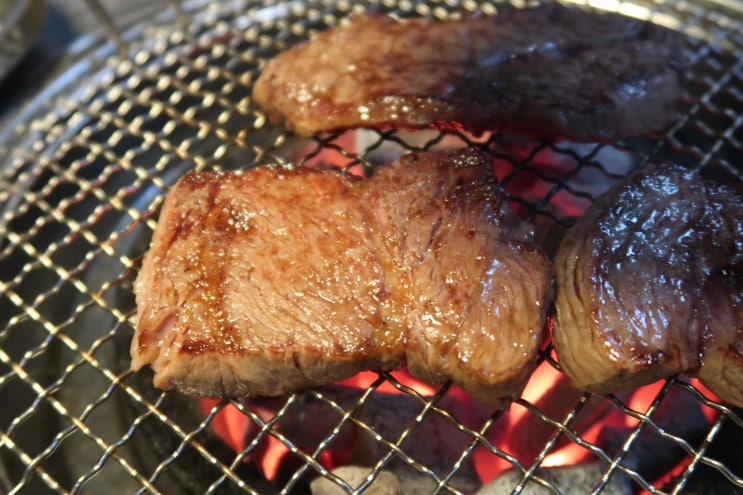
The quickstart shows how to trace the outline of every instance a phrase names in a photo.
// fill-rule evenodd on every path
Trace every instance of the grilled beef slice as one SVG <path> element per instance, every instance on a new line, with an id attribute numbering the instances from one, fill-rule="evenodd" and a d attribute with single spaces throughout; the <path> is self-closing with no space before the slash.
<path id="1" fill-rule="evenodd" d="M 190 172 L 168 192 L 152 242 L 134 286 L 138 309 L 136 333 L 131 347 L 133 369 L 152 364 L 155 386 L 201 396 L 275 395 L 346 378 L 361 370 L 391 370 L 407 364 L 412 374 L 431 383 L 451 379 L 477 398 L 499 407 L 519 395 L 533 367 L 552 288 L 549 261 L 532 239 L 531 226 L 514 215 L 482 154 L 468 148 L 464 151 L 413 153 L 376 170 L 370 179 L 359 180 L 334 171 L 300 168 L 293 170 L 263 167 L 232 173 Z"/>
<path id="2" fill-rule="evenodd" d="M 706 180 L 699 173 L 671 163 L 646 167 L 601 197 L 566 234 L 555 257 L 554 268 L 557 286 L 554 342 L 561 367 L 575 387 L 589 391 L 608 392 L 639 386 L 681 372 L 698 374 L 703 383 L 723 399 L 743 406 L 743 198 L 740 187 Z"/>
<path id="3" fill-rule="evenodd" d="M 253 99 L 273 123 L 281 123 L 299 135 L 308 136 L 324 131 L 357 127 L 454 128 L 478 133 L 491 130 L 513 131 L 550 139 L 566 138 L 578 141 L 608 141 L 660 131 L 672 121 L 681 92 L 680 76 L 683 58 L 680 34 L 668 29 L 625 16 L 548 4 L 531 10 L 507 11 L 492 16 L 480 15 L 445 21 L 420 18 L 401 20 L 374 14 L 355 17 L 350 24 L 330 29 L 272 58 L 254 84 Z"/>

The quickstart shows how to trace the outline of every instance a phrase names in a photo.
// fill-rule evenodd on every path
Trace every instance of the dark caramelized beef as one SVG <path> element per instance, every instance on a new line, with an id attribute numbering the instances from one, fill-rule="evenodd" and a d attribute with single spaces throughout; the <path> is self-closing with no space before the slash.
<path id="1" fill-rule="evenodd" d="M 589 391 L 609 392 L 638 386 L 681 372 L 698 375 L 705 384 L 722 398 L 734 404 L 743 406 L 743 197 L 733 178 L 728 185 L 702 179 L 699 173 L 670 163 L 645 168 L 600 198 L 566 235 L 556 255 L 554 265 L 557 287 L 554 341 L 561 367 L 575 386 Z"/>
<path id="2" fill-rule="evenodd" d="M 274 123 L 281 123 L 299 135 L 308 136 L 324 131 L 356 127 L 454 128 L 478 133 L 491 130 L 516 131 L 543 138 L 585 141 L 608 141 L 660 131 L 673 119 L 681 92 L 680 75 L 683 58 L 680 35 L 660 26 L 616 14 L 582 10 L 551 4 L 527 11 L 504 11 L 494 16 L 479 15 L 446 21 L 417 18 L 400 21 L 381 15 L 358 16 L 350 24 L 324 31 L 309 41 L 283 52 L 270 61 L 254 85 L 253 99 Z"/>

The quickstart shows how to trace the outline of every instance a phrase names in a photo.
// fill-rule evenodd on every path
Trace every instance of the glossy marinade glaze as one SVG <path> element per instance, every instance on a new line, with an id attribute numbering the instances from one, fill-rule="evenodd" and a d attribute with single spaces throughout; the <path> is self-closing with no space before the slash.
<path id="1" fill-rule="evenodd" d="M 583 141 L 608 141 L 660 131 L 673 120 L 680 95 L 683 54 L 680 34 L 660 26 L 621 15 L 549 4 L 530 10 L 504 11 L 496 15 L 473 15 L 457 20 L 436 20 L 421 18 L 399 20 L 376 14 L 354 17 L 350 23 L 321 32 L 306 42 L 290 48 L 270 60 L 255 83 L 252 98 L 271 120 L 302 136 L 352 127 L 452 128 L 478 133 L 496 130 L 518 132 L 541 138 Z"/>
<path id="2" fill-rule="evenodd" d="M 360 180 L 332 171 L 262 167 L 235 173 L 189 172 L 168 193 L 152 242 L 136 281 L 137 326 L 131 349 L 133 369 L 151 364 L 156 386 L 202 396 L 274 395 L 344 379 L 361 370 L 391 370 L 407 365 L 413 375 L 433 383 L 451 379 L 474 396 L 499 408 L 518 396 L 535 365 L 535 358 L 553 289 L 548 258 L 534 242 L 531 226 L 514 215 L 484 156 L 473 149 L 445 152 L 413 153 L 376 170 L 370 179 Z"/>
<path id="3" fill-rule="evenodd" d="M 737 178 L 729 177 L 726 184 L 704 179 L 699 173 L 673 164 L 650 165 L 603 195 L 567 232 L 553 262 L 557 286 L 554 342 L 561 368 L 577 388 L 597 392 L 609 392 L 636 387 L 678 373 L 697 375 L 711 390 L 730 403 L 743 406 L 743 188 Z"/>

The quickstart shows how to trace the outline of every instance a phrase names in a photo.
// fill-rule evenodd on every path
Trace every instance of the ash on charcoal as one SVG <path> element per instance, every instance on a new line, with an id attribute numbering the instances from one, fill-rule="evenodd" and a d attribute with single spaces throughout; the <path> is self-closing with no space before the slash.
<path id="1" fill-rule="evenodd" d="M 420 465 L 425 466 L 441 478 L 446 476 L 461 454 L 469 445 L 473 439 L 457 429 L 443 417 L 434 413 L 429 413 L 410 433 L 400 445 L 403 452 Z M 387 395 L 386 399 L 391 400 L 384 407 L 363 410 L 359 414 L 359 418 L 384 437 L 391 440 L 399 438 L 403 431 L 421 410 L 422 406 L 418 401 L 407 396 L 404 405 L 398 403 L 400 398 L 396 395 Z M 432 477 L 415 469 L 396 456 L 387 467 L 399 477 L 406 495 L 429 494 L 435 490 L 437 483 Z M 460 467 L 450 483 L 453 487 L 465 492 L 471 492 L 482 486 L 474 465 L 470 458 Z M 367 448 L 372 452 L 372 458 L 378 459 L 387 452 L 387 448 L 374 440 Z M 365 436 L 366 441 L 371 441 L 371 437 Z"/>
<path id="2" fill-rule="evenodd" d="M 568 466 L 542 468 L 535 471 L 534 476 L 549 484 L 549 487 L 543 485 L 531 478 L 525 485 L 522 495 L 544 495 L 590 493 L 600 480 L 606 469 L 602 463 L 587 463 Z M 520 470 L 512 469 L 505 472 L 479 490 L 476 495 L 509 495 L 523 478 L 523 474 Z M 600 493 L 604 495 L 629 495 L 633 493 L 630 480 L 620 473 L 615 472 Z"/>
<path id="3" fill-rule="evenodd" d="M 415 464 L 426 467 L 440 479 L 446 477 L 474 439 L 455 427 L 448 419 L 432 411 L 428 412 L 418 424 L 414 422 L 423 409 L 423 403 L 407 394 L 381 393 L 370 394 L 358 408 L 354 406 L 364 393 L 351 387 L 331 386 L 322 388 L 322 394 L 346 410 L 354 409 L 353 418 L 366 426 L 379 437 L 373 436 L 350 421 L 346 422 L 327 448 L 336 465 L 373 466 L 391 451 L 390 444 L 395 444 Z M 308 393 L 293 407 L 286 411 L 277 426 L 278 430 L 303 451 L 312 452 L 339 424 L 341 417 L 326 404 Z M 417 470 L 396 453 L 384 466 L 385 470 L 395 474 L 399 480 L 405 495 L 429 494 L 437 488 L 438 482 L 430 473 Z M 468 457 L 456 470 L 448 485 L 462 492 L 472 493 L 482 485 L 472 458 Z M 484 421 L 485 413 L 481 419 L 476 411 L 462 411 L 462 404 L 452 397 L 443 396 L 437 405 L 453 413 L 459 421 L 469 424 Z M 289 459 L 284 463 L 300 464 L 300 459 Z M 286 465 L 286 473 L 299 467 Z M 401 437 L 408 428 L 407 436 L 400 442 Z M 449 493 L 445 488 L 441 493 Z"/>
<path id="4" fill-rule="evenodd" d="M 401 489 L 400 483 L 396 476 L 388 471 L 381 471 L 374 478 L 370 484 L 363 491 L 364 495 L 401 495 L 404 493 Z M 343 466 L 332 471 L 332 474 L 343 480 L 355 490 L 363 483 L 364 483 L 372 472 L 368 467 L 355 466 Z M 342 487 L 330 479 L 321 477 L 314 480 L 310 483 L 312 495 L 344 495 L 348 492 Z"/>

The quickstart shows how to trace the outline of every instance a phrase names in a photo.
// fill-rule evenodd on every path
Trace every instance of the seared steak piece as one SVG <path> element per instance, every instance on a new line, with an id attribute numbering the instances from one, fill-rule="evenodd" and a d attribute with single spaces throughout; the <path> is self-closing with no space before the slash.
<path id="1" fill-rule="evenodd" d="M 493 16 L 477 15 L 458 20 L 443 21 L 419 18 L 399 21 L 386 16 L 371 14 L 354 18 L 350 24 L 329 29 L 271 59 L 254 85 L 253 99 L 273 123 L 281 123 L 299 135 L 308 136 L 324 131 L 356 127 L 457 128 L 476 133 L 491 130 L 522 132 L 537 137 L 583 141 L 609 141 L 662 130 L 675 116 L 676 103 L 681 94 L 680 73 L 683 58 L 680 35 L 666 28 L 617 14 L 582 10 L 551 4 L 530 10 L 508 11 Z"/>
<path id="2" fill-rule="evenodd" d="M 601 197 L 567 233 L 555 257 L 554 268 L 557 286 L 554 342 L 561 367 L 575 386 L 589 391 L 608 392 L 639 386 L 681 372 L 696 374 L 713 391 L 733 404 L 743 405 L 743 239 L 743 189 L 705 180 L 696 172 L 671 163 L 646 167 Z"/>
<path id="3" fill-rule="evenodd" d="M 368 180 L 355 179 L 337 172 L 303 168 L 292 170 L 264 167 L 234 173 L 190 172 L 167 195 L 153 240 L 135 284 L 138 311 L 136 332 L 131 347 L 133 369 L 152 364 L 155 386 L 203 396 L 275 395 L 346 378 L 361 370 L 391 370 L 407 364 L 413 376 L 435 382 L 452 379 L 475 397 L 499 407 L 519 395 L 533 367 L 551 293 L 551 278 L 548 259 L 532 240 L 531 226 L 514 215 L 482 154 L 472 150 L 453 152 L 413 153 L 377 170 Z"/>
<path id="4" fill-rule="evenodd" d="M 708 325 L 703 328 L 703 346 L 702 365 L 697 375 L 704 385 L 724 400 L 739 407 L 743 407 L 743 183 L 737 181 L 737 195 L 722 188 L 709 189 L 707 193 L 708 203 L 712 211 L 707 219 L 711 237 L 705 248 L 704 257 L 715 259 L 701 289 L 709 316 Z"/>

